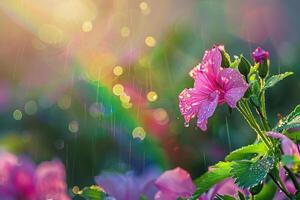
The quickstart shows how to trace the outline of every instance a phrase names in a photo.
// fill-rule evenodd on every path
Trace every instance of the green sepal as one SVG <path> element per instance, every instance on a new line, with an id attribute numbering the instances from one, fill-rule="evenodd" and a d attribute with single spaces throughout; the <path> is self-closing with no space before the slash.
<path id="1" fill-rule="evenodd" d="M 231 63 L 230 55 L 224 50 L 226 49 L 222 49 L 221 51 L 222 59 L 221 66 L 225 68 L 226 68 L 230 67 Z"/>
<path id="2" fill-rule="evenodd" d="M 268 76 L 269 72 L 269 67 L 270 63 L 269 59 L 264 59 L 262 63 L 259 63 L 259 76 L 264 79 L 265 78 Z"/>
<path id="3" fill-rule="evenodd" d="M 242 75 L 243 74 L 246 78 L 247 81 L 247 77 L 250 71 L 251 65 L 249 61 L 242 55 L 240 57 L 240 61 L 238 67 L 238 69 Z"/>

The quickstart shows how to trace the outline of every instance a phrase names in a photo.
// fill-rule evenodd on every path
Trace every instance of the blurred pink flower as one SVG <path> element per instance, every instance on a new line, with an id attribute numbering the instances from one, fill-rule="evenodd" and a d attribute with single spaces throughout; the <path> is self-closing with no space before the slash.
<path id="1" fill-rule="evenodd" d="M 281 148 L 283 152 L 285 155 L 296 156 L 299 158 L 300 158 L 299 152 L 297 146 L 293 141 L 283 134 L 274 132 L 267 132 L 266 134 L 271 137 L 276 138 L 281 140 Z"/>
<path id="2" fill-rule="evenodd" d="M 37 200 L 51 199 L 54 200 L 67 200 L 71 199 L 67 196 L 67 188 L 65 180 L 66 178 L 64 166 L 60 161 L 54 160 L 55 161 L 48 162 L 44 162 L 39 165 L 36 170 L 36 180 Z"/>
<path id="3" fill-rule="evenodd" d="M 285 169 L 282 166 L 279 170 L 279 175 L 285 186 L 288 192 L 294 195 L 296 194 L 297 190 L 294 185 L 292 181 L 289 179 L 287 177 Z M 286 198 L 286 196 L 282 191 L 278 190 L 275 195 L 274 200 L 285 200 Z M 298 177 L 297 179 L 298 183 L 300 181 Z"/>
<path id="4" fill-rule="evenodd" d="M 13 195 L 17 197 L 22 197 L 22 199 L 27 200 L 35 200 L 35 167 L 32 162 L 24 158 L 20 158 L 18 162 L 13 168 L 10 174 L 10 181 L 8 184 L 11 190 Z"/>
<path id="5" fill-rule="evenodd" d="M 159 171 L 153 168 L 149 169 L 139 176 L 137 176 L 132 172 L 128 172 L 124 174 L 109 172 L 104 172 L 100 175 L 95 178 L 97 184 L 108 194 L 113 197 L 117 200 L 139 200 L 142 195 L 143 195 L 149 199 L 153 199 L 154 195 L 157 190 L 155 187 L 154 182 L 159 175 Z"/>
<path id="6" fill-rule="evenodd" d="M 300 159 L 299 151 L 298 150 L 297 146 L 293 141 L 283 134 L 274 132 L 267 132 L 267 135 L 271 137 L 276 138 L 281 140 L 281 148 L 283 152 L 285 155 L 294 156 L 298 157 Z M 286 172 L 284 168 L 282 166 L 279 170 L 279 174 L 281 179 L 284 183 L 289 193 L 295 194 L 296 193 L 296 189 L 293 184 L 291 180 L 287 179 Z M 277 192 L 274 199 L 277 200 L 282 200 L 286 199 L 285 193 L 278 191 Z"/>
<path id="7" fill-rule="evenodd" d="M 20 199 L 25 200 L 43 200 L 47 199 L 58 200 L 67 200 L 71 199 L 67 195 L 67 190 L 65 180 L 65 174 L 64 167 L 62 163 L 58 161 L 46 162 L 42 163 L 36 168 L 34 164 L 30 160 L 23 158 L 18 158 L 12 154 L 4 151 L 0 153 L 0 195 L 1 199 L 8 200 Z"/>
<path id="8" fill-rule="evenodd" d="M 208 118 L 212 116 L 217 106 L 226 102 L 231 108 L 236 107 L 236 103 L 243 97 L 248 87 L 248 85 L 243 78 L 243 77 L 237 70 L 230 68 L 222 68 L 221 65 L 222 57 L 219 48 L 215 47 L 210 50 L 205 52 L 202 62 L 193 69 L 191 70 L 190 75 L 195 79 L 194 88 L 184 89 L 179 96 L 179 106 L 181 113 L 184 117 L 186 123 L 190 123 L 188 122 L 197 115 L 197 126 L 203 131 L 207 130 L 207 126 Z"/>
<path id="9" fill-rule="evenodd" d="M 265 59 L 269 59 L 269 52 L 262 49 L 263 48 L 257 47 L 253 53 L 252 51 L 252 56 L 253 60 L 257 63 L 262 63 Z"/>
<path id="10" fill-rule="evenodd" d="M 0 151 L 0 196 L 4 198 L 8 198 L 13 191 L 11 190 L 14 189 L 9 186 L 11 186 L 10 181 L 10 176 L 14 167 L 17 163 L 17 157 L 5 151 Z"/>
<path id="11" fill-rule="evenodd" d="M 180 197 L 184 198 L 188 198 L 192 196 L 196 189 L 188 172 L 178 167 L 174 169 L 166 171 L 156 180 L 155 184 L 159 190 L 156 194 L 155 196 L 155 200 L 175 200 Z"/>
<path id="12" fill-rule="evenodd" d="M 238 190 L 239 191 L 243 193 L 245 192 L 242 189 L 235 185 L 234 181 L 232 178 L 228 178 L 220 182 L 215 185 L 206 193 L 200 196 L 199 200 L 209 200 L 214 199 L 217 194 L 222 195 L 226 195 L 235 196 L 238 194 Z"/>

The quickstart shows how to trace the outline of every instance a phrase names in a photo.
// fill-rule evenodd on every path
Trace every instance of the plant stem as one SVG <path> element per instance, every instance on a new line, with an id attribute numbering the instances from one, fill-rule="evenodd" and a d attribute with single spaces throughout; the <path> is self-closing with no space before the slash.
<path id="1" fill-rule="evenodd" d="M 274 176 L 270 173 L 268 173 L 272 180 L 282 192 L 284 192 L 285 195 L 291 200 L 292 200 L 292 197 L 285 188 L 281 187 L 280 185 L 276 180 Z"/>
<path id="2" fill-rule="evenodd" d="M 284 168 L 287 172 L 293 183 L 297 191 L 300 189 L 299 183 L 298 183 L 296 178 L 293 172 L 286 166 L 284 166 Z"/>
<path id="3" fill-rule="evenodd" d="M 242 115 L 248 123 L 253 130 L 258 134 L 269 149 L 273 149 L 272 148 L 271 144 L 270 144 L 268 139 L 261 130 L 254 117 L 250 109 L 247 109 L 247 107 L 244 103 L 242 99 L 238 104 L 237 107 L 238 110 Z"/>

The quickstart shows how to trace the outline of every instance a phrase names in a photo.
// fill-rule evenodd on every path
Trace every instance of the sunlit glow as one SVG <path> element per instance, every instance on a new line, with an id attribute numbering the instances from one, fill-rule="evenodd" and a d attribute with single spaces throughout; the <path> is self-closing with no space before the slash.
<path id="1" fill-rule="evenodd" d="M 124 89 L 123 85 L 119 84 L 117 84 L 113 86 L 113 92 L 116 96 L 120 96 L 122 93 L 123 95 Z"/>
<path id="2" fill-rule="evenodd" d="M 157 108 L 159 109 L 155 109 L 153 112 L 153 117 L 157 122 L 158 124 L 163 125 L 167 124 L 169 122 L 169 118 L 168 114 L 165 109 L 161 108 Z"/>
<path id="3" fill-rule="evenodd" d="M 130 100 L 130 95 L 129 97 L 126 93 L 122 93 L 120 96 L 120 98 L 121 102 L 128 103 Z"/>
<path id="4" fill-rule="evenodd" d="M 79 130 L 79 123 L 76 121 L 71 121 L 69 124 L 68 128 L 70 132 L 75 133 L 77 133 Z"/>
<path id="5" fill-rule="evenodd" d="M 74 186 L 72 189 L 72 192 L 75 194 L 77 194 L 80 190 L 78 186 Z"/>
<path id="6" fill-rule="evenodd" d="M 121 29 L 121 36 L 124 37 L 129 37 L 130 33 L 130 31 L 129 27 L 125 26 L 124 25 Z"/>
<path id="7" fill-rule="evenodd" d="M 69 95 L 65 95 L 60 98 L 59 99 L 57 103 L 59 107 L 63 110 L 66 110 L 70 108 L 71 104 L 71 97 Z"/>
<path id="8" fill-rule="evenodd" d="M 63 31 L 56 26 L 51 24 L 44 24 L 39 27 L 38 34 L 39 39 L 45 43 L 53 45 L 59 45 L 64 42 L 64 35 Z"/>
<path id="9" fill-rule="evenodd" d="M 92 31 L 93 27 L 93 25 L 91 21 L 85 21 L 82 25 L 82 31 L 84 32 L 88 32 Z"/>
<path id="10" fill-rule="evenodd" d="M 141 10 L 142 13 L 146 15 L 150 14 L 151 10 L 147 2 L 141 2 L 139 6 Z"/>
<path id="11" fill-rule="evenodd" d="M 138 139 L 142 140 L 146 137 L 146 133 L 143 127 L 136 127 L 132 132 L 133 139 L 134 138 L 140 138 Z"/>
<path id="12" fill-rule="evenodd" d="M 33 115 L 37 112 L 38 108 L 37 103 L 35 101 L 31 100 L 27 102 L 24 107 L 25 113 L 29 115 Z"/>
<path id="13" fill-rule="evenodd" d="M 87 0 L 83 1 L 79 0 L 66 0 L 62 1 L 56 5 L 55 6 L 55 12 L 53 15 L 54 19 L 59 22 L 74 23 L 76 23 L 94 19 L 97 13 L 96 7 L 92 2 L 92 1 Z"/>
<path id="14" fill-rule="evenodd" d="M 157 100 L 158 98 L 158 96 L 156 92 L 154 91 L 150 91 L 149 93 L 148 91 L 147 97 L 148 101 L 153 102 Z"/>
<path id="15" fill-rule="evenodd" d="M 145 39 L 145 44 L 149 47 L 154 47 L 156 45 L 156 41 L 154 37 L 152 36 L 147 36 Z"/>
<path id="16" fill-rule="evenodd" d="M 122 104 L 123 108 L 128 109 L 132 108 L 133 104 L 132 106 L 132 103 L 128 102 L 122 102 Z"/>
<path id="17" fill-rule="evenodd" d="M 16 109 L 13 113 L 13 118 L 16 120 L 21 120 L 23 115 L 22 116 L 22 112 L 20 110 Z"/>
<path id="18" fill-rule="evenodd" d="M 114 67 L 113 71 L 114 75 L 119 76 L 121 76 L 123 73 L 123 68 L 121 66 L 117 66 L 115 67 Z"/>

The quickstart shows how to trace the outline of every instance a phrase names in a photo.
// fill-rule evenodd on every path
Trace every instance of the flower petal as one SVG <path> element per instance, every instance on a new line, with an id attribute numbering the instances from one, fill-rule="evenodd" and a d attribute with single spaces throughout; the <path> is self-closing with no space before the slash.
<path id="1" fill-rule="evenodd" d="M 183 115 L 186 123 L 187 123 L 193 118 L 197 115 L 199 108 L 200 103 L 207 97 L 205 96 L 203 96 L 203 94 L 199 92 L 194 88 L 189 88 L 191 89 L 184 89 L 179 95 L 179 106 L 181 114 Z"/>
<path id="2" fill-rule="evenodd" d="M 187 198 L 191 196 L 195 191 L 195 187 L 189 174 L 189 173 L 182 169 L 178 167 L 172 170 L 169 170 L 164 173 L 156 180 L 155 184 L 160 191 L 161 193 L 170 195 L 178 197 L 182 197 Z"/>
<path id="3" fill-rule="evenodd" d="M 215 185 L 208 191 L 207 196 L 208 199 L 214 199 L 217 194 L 222 195 L 227 195 L 234 196 L 239 192 L 237 191 L 241 190 L 234 182 L 234 181 L 231 177 L 220 182 Z"/>
<path id="4" fill-rule="evenodd" d="M 211 79 L 214 79 L 218 74 L 220 70 L 222 59 L 222 57 L 219 49 L 217 48 L 219 47 L 213 47 L 211 50 L 205 51 L 205 53 L 203 57 L 202 62 L 192 69 L 189 74 L 190 74 L 191 77 L 196 78 L 200 72 L 204 72 L 208 74 Z"/>
<path id="5" fill-rule="evenodd" d="M 198 117 L 197 121 L 197 125 L 202 131 L 206 131 L 207 129 L 208 118 L 212 116 L 218 104 L 219 96 L 219 91 L 216 91 L 212 93 L 208 96 L 210 97 L 204 100 L 200 103 L 197 117 Z"/>
<path id="6" fill-rule="evenodd" d="M 37 191 L 38 199 L 47 199 L 47 198 L 55 200 L 66 200 L 71 199 L 67 197 L 67 187 L 65 179 L 66 179 L 65 170 L 64 166 L 61 162 L 57 160 L 53 160 L 53 161 L 41 163 L 37 168 L 36 172 L 37 186 Z"/>
<path id="7" fill-rule="evenodd" d="M 97 184 L 107 193 L 111 196 L 119 200 L 125 200 L 126 198 L 127 189 L 128 185 L 128 180 L 129 176 L 127 179 L 124 175 L 118 173 L 104 172 L 103 173 L 95 178 Z"/>
<path id="8" fill-rule="evenodd" d="M 228 104 L 232 108 L 236 107 L 236 103 L 243 97 L 248 88 L 248 85 L 241 74 L 236 70 L 231 68 L 227 68 L 222 70 L 219 74 L 218 78 L 218 82 L 225 94 L 224 95 L 224 99 Z"/>

